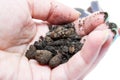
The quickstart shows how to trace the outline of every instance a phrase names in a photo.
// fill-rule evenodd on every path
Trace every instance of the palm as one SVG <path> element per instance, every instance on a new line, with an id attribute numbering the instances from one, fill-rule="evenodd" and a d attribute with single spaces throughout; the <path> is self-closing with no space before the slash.
<path id="1" fill-rule="evenodd" d="M 107 43 L 105 44 L 101 43 L 101 41 L 104 37 L 104 35 L 102 32 L 93 32 L 87 40 L 82 50 L 76 54 L 66 63 L 59 66 L 52 70 L 47 66 L 43 66 L 39 64 L 34 60 L 32 60 L 28 61 L 28 60 L 25 56 L 25 51 L 26 51 L 28 46 L 36 40 L 38 40 L 39 36 L 43 35 L 44 37 L 45 35 L 45 34 L 48 30 L 48 28 L 46 24 L 41 24 L 37 23 L 32 20 L 30 8 L 25 0 L 15 0 L 9 1 L 7 0 L 7 4 L 6 2 L 5 4 L 6 0 L 1 0 L 0 4 L 1 3 L 3 5 L 11 5 L 10 8 L 6 7 L 4 11 L 1 13 L 2 17 L 0 19 L 1 26 L 5 26 L 4 27 L 0 27 L 0 33 L 1 31 L 0 38 L 0 79 L 3 80 L 66 80 L 81 79 L 93 66 L 93 64 L 92 67 L 89 61 L 86 62 L 84 58 L 85 58 L 86 55 L 84 55 L 86 48 L 88 51 L 88 55 L 92 54 L 92 56 L 94 55 L 96 60 L 91 64 L 97 63 L 98 60 L 96 58 L 100 58 L 101 55 L 98 56 L 98 53 L 100 54 L 102 54 L 108 47 L 112 40 L 111 38 L 105 42 Z M 102 35 L 99 40 L 96 41 L 101 44 L 96 45 L 92 45 L 96 48 L 97 51 L 93 50 L 90 49 L 90 46 L 88 45 L 93 44 L 94 41 L 91 41 L 91 37 L 97 38 L 96 37 L 98 36 L 96 35 L 101 35 L 102 33 Z M 10 11 L 9 14 L 5 15 L 3 14 L 7 12 L 5 11 Z M 91 52 L 90 54 L 89 51 L 90 50 L 91 50 Z M 92 57 L 90 55 L 90 57 L 86 57 L 88 58 Z M 52 18 L 50 22 L 53 20 L 54 21 Z M 98 52 L 98 48 L 100 51 Z M 5 19 L 4 20 L 4 21 L 1 20 Z"/>
<path id="2" fill-rule="evenodd" d="M 9 51 L 11 52 L 7 52 L 1 51 L 0 54 L 1 55 L 0 60 L 1 60 L 0 67 L 1 65 L 0 70 L 1 71 L 0 74 L 1 74 L 0 77 L 1 78 L 5 80 L 10 79 L 17 78 L 16 80 L 18 79 L 23 80 L 39 80 L 37 79 L 44 80 L 50 80 L 50 78 L 52 78 L 56 80 L 66 80 L 73 79 L 79 77 L 79 76 L 80 75 L 84 76 L 84 74 L 82 74 L 81 70 L 82 69 L 82 65 L 80 65 L 78 64 L 80 66 L 75 69 L 74 70 L 74 66 L 78 63 L 80 62 L 83 63 L 83 61 L 80 55 L 78 54 L 77 54 L 72 58 L 71 59 L 68 63 L 61 65 L 52 70 L 47 66 L 43 66 L 38 64 L 35 60 L 33 60 L 27 61 L 29 60 L 25 57 L 24 52 L 27 48 L 27 44 L 28 46 L 30 44 L 36 40 L 38 40 L 39 36 L 42 35 L 44 36 L 47 31 L 48 31 L 48 27 L 47 26 L 43 24 L 38 24 L 40 25 L 36 24 L 39 25 L 35 27 L 37 27 L 37 32 L 33 40 L 28 43 L 28 44 L 27 43 L 20 45 L 16 47 L 15 46 L 11 47 L 8 49 L 5 50 Z M 75 60 L 78 60 L 74 58 L 78 57 L 80 59 L 77 63 Z M 74 61 L 76 62 L 76 64 L 75 65 Z M 4 76 L 8 76 L 9 77 L 4 77 Z M 31 30 L 29 33 L 31 34 Z M 73 70 L 69 70 L 69 69 L 73 69 Z M 16 29 L 18 29 L 17 27 Z M 81 69 L 79 68 L 81 67 Z M 79 73 L 79 75 L 77 74 Z M 108 47 L 108 44 L 107 45 Z M 12 53 L 13 52 L 15 53 Z M 73 65 L 73 68 L 72 67 Z M 80 73 L 81 72 L 81 75 Z M 81 79 L 81 76 L 80 77 Z"/>

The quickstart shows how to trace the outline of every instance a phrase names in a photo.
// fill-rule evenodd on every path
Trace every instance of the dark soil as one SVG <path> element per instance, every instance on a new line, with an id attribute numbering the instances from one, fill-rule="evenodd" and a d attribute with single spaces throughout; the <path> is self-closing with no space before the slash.
<path id="1" fill-rule="evenodd" d="M 76 53 L 80 50 L 81 50 L 81 49 L 83 45 L 83 43 L 80 43 L 81 38 L 78 34 L 77 36 L 74 26 L 74 24 L 72 23 L 64 25 L 53 25 L 50 27 L 49 28 L 50 31 L 46 34 L 46 37 L 44 37 L 40 36 L 40 39 L 34 43 L 34 44 L 30 46 L 26 53 L 26 57 L 29 59 L 34 59 L 38 61 L 41 65 L 47 65 L 52 68 L 53 68 L 61 64 L 66 62 Z"/>

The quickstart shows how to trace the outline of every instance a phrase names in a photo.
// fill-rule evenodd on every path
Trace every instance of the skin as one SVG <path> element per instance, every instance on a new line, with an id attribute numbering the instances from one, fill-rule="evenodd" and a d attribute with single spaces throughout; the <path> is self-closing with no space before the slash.
<path id="1" fill-rule="evenodd" d="M 120 34 L 120 28 L 119 30 L 119 36 Z"/>
<path id="2" fill-rule="evenodd" d="M 46 22 L 43 23 L 33 20 L 33 18 L 46 21 L 50 23 L 51 24 L 59 24 L 71 22 L 77 19 L 78 19 L 79 15 L 76 11 L 52 0 L 4 0 L 0 0 L 0 14 L 1 12 L 0 19 L 0 69 L 0 80 L 81 80 L 93 69 L 103 56 L 113 40 L 113 33 L 108 29 L 107 28 L 108 26 L 103 23 L 101 25 L 97 25 L 94 30 L 91 31 L 89 35 L 86 35 L 86 40 L 82 50 L 75 54 L 68 62 L 57 67 L 51 70 L 48 66 L 39 65 L 35 60 L 32 60 L 28 61 L 28 60 L 25 56 L 25 52 L 29 45 L 33 43 L 36 39 L 37 41 L 40 35 L 46 36 L 45 35 L 45 34 L 48 30 L 48 26 L 47 26 Z M 103 29 L 102 27 L 104 27 L 104 31 Z M 67 16 L 70 15 L 72 16 Z"/>

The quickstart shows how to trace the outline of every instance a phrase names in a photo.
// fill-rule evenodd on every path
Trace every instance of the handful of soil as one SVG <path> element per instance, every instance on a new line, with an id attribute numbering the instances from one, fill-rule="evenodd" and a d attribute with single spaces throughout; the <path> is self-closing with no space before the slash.
<path id="1" fill-rule="evenodd" d="M 57 66 L 66 62 L 76 53 L 80 50 L 81 50 L 82 47 L 84 43 L 82 43 L 79 41 L 83 38 L 79 35 L 78 36 L 75 30 L 74 25 L 73 23 L 68 23 L 70 24 L 62 25 L 51 25 L 53 26 L 49 27 L 49 31 L 46 35 L 45 37 L 40 36 L 40 37 L 39 41 L 35 41 L 35 42 L 32 46 L 31 44 L 28 51 L 27 49 L 26 56 L 29 59 L 34 59 L 38 61 L 41 65 L 47 65 L 51 68 L 57 67 Z M 106 23 L 114 34 L 116 34 L 117 25 L 114 23 L 106 22 L 108 23 Z"/>
<path id="2" fill-rule="evenodd" d="M 57 67 L 57 66 L 66 62 L 76 53 L 80 50 L 81 50 L 82 47 L 84 43 L 80 43 L 80 41 L 82 37 L 79 34 L 78 36 L 75 30 L 74 25 L 73 23 L 68 23 L 70 24 L 60 25 L 51 25 L 53 26 L 49 27 L 49 31 L 46 35 L 45 37 L 40 36 L 40 39 L 37 41 L 32 45 L 31 44 L 28 51 L 27 49 L 26 56 L 29 59 L 34 59 L 38 61 L 41 65 L 47 65 L 52 68 Z M 96 22 L 100 22 L 98 21 L 103 18 L 105 19 L 102 21 L 106 22 L 105 21 L 108 16 L 106 12 L 101 12 L 88 16 L 88 13 L 82 9 L 78 8 L 75 9 L 78 10 L 81 14 L 82 12 L 81 18 L 85 17 L 87 18 L 85 18 L 78 22 L 81 23 L 77 25 L 79 25 L 79 28 L 84 25 L 84 27 L 87 26 L 95 26 L 91 23 L 94 22 L 96 23 L 94 24 L 99 24 Z M 88 8 L 88 12 L 92 13 L 98 11 L 100 11 L 101 7 L 100 9 L 98 2 L 96 1 L 94 1 L 90 4 L 92 5 Z M 111 30 L 116 36 L 117 32 L 117 25 L 114 23 L 108 22 L 106 23 L 109 27 L 107 28 L 111 29 Z M 90 32 L 85 33 L 87 34 Z M 87 15 L 88 17 L 86 17 Z M 85 21 L 86 19 L 86 23 Z"/>
<path id="3" fill-rule="evenodd" d="M 77 34 L 75 30 L 74 25 L 73 23 L 68 23 L 70 24 L 62 25 L 53 25 L 50 27 L 49 28 L 50 31 L 47 33 L 45 37 L 40 36 L 40 37 L 39 41 L 36 41 L 33 45 L 32 44 L 29 48 L 26 53 L 26 57 L 29 59 L 34 59 L 38 61 L 41 65 L 47 65 L 52 68 L 53 68 L 61 64 L 66 62 L 76 53 L 80 50 L 81 50 L 81 49 L 83 45 L 83 43 L 80 43 L 81 37 L 78 35 Z"/>

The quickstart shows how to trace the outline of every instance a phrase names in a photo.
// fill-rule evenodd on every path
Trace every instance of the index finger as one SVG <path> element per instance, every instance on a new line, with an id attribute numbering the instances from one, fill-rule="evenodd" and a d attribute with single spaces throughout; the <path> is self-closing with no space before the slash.
<path id="1" fill-rule="evenodd" d="M 108 16 L 109 15 L 105 12 L 96 12 L 94 13 L 93 13 L 90 15 L 81 19 L 77 20 L 73 23 L 75 23 L 76 32 L 80 35 L 82 36 L 87 35 L 92 31 L 98 26 L 103 23 L 105 23 L 106 20 Z"/>

